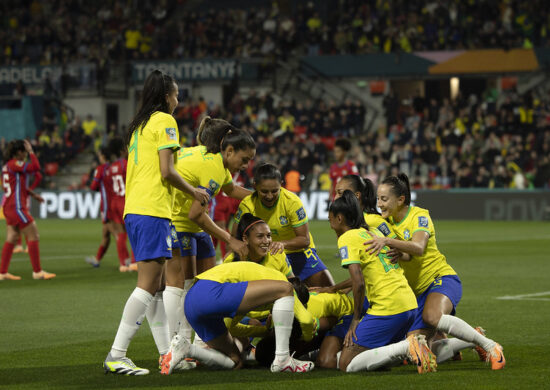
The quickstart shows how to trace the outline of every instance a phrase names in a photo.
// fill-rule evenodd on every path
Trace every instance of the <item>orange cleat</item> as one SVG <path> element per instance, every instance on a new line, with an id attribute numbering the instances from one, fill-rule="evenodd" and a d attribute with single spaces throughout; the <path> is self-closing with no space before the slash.
<path id="1" fill-rule="evenodd" d="M 493 348 L 489 354 L 489 361 L 491 362 L 491 366 L 492 370 L 498 370 L 503 369 L 506 363 L 506 361 L 503 354 L 503 349 L 501 345 L 497 343 Z"/>
<path id="2" fill-rule="evenodd" d="M 14 281 L 21 280 L 21 277 L 19 276 L 13 275 L 9 273 L 0 274 L 0 281 L 7 280 L 12 280 Z"/>
<path id="3" fill-rule="evenodd" d="M 47 272 L 44 270 L 39 271 L 41 272 L 33 272 L 33 279 L 38 280 L 47 280 L 52 279 L 56 277 L 56 274 Z"/>
<path id="4" fill-rule="evenodd" d="M 488 356 L 487 351 L 480 346 L 477 346 L 474 348 L 477 353 L 478 353 L 480 360 L 481 361 L 487 361 L 489 360 Z M 482 335 L 485 336 L 485 331 L 481 326 L 480 328 L 479 326 L 475 328 L 476 331 Z"/>
<path id="5" fill-rule="evenodd" d="M 418 373 L 422 374 L 428 372 L 435 372 L 437 369 L 436 356 L 432 353 L 427 344 L 424 335 L 409 335 L 407 339 L 409 342 L 409 350 L 408 357 L 410 362 L 416 365 Z"/>

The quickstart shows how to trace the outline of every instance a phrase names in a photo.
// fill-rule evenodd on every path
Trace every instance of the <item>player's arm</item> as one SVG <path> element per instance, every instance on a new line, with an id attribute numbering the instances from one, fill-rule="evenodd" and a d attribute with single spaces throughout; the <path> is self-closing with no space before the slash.
<path id="1" fill-rule="evenodd" d="M 307 249 L 310 244 L 310 237 L 309 232 L 308 223 L 303 224 L 303 225 L 293 228 L 295 234 L 294 238 L 280 242 L 284 245 L 284 249 L 293 250 Z"/>
<path id="2" fill-rule="evenodd" d="M 98 191 L 101 182 L 103 177 L 103 171 L 104 167 L 103 165 L 99 165 L 94 172 L 94 176 L 90 186 L 91 190 L 96 191 Z"/>
<path id="3" fill-rule="evenodd" d="M 40 164 L 38 159 L 34 153 L 31 145 L 29 141 L 24 140 L 25 149 L 29 154 L 30 159 L 30 163 L 26 163 L 22 161 L 11 160 L 8 164 L 8 167 L 11 171 L 19 173 L 35 172 L 40 170 Z"/>
<path id="4" fill-rule="evenodd" d="M 44 202 L 44 198 L 39 194 L 35 193 L 33 190 L 29 189 L 27 191 L 30 196 L 39 202 L 42 203 Z"/>
<path id="5" fill-rule="evenodd" d="M 422 256 L 424 253 L 430 236 L 428 232 L 421 230 L 414 232 L 410 241 L 406 241 L 385 237 L 372 236 L 372 238 L 364 243 L 367 247 L 368 254 L 374 254 L 378 255 L 384 246 L 396 249 L 412 256 Z"/>
<path id="6" fill-rule="evenodd" d="M 160 169 L 162 178 L 170 183 L 174 187 L 193 196 L 201 204 L 206 205 L 209 201 L 210 197 L 204 189 L 193 187 L 182 178 L 177 172 L 174 166 L 174 151 L 169 148 L 159 150 Z"/>
<path id="7" fill-rule="evenodd" d="M 223 192 L 230 197 L 240 200 L 244 199 L 244 198 L 252 193 L 253 192 L 243 187 L 236 185 L 232 182 L 230 182 L 222 187 Z"/>
<path id="8" fill-rule="evenodd" d="M 355 331 L 361 319 L 361 313 L 363 306 L 365 295 L 365 280 L 359 263 L 352 263 L 347 266 L 351 277 L 354 302 L 354 315 L 348 331 L 343 342 L 345 346 L 352 346 L 357 337 Z"/>
<path id="9" fill-rule="evenodd" d="M 350 289 L 352 286 L 352 282 L 351 278 L 348 278 L 348 279 L 341 282 L 335 285 L 328 287 L 309 287 L 308 290 L 320 293 L 336 293 L 342 290 Z"/>
<path id="10" fill-rule="evenodd" d="M 208 213 L 208 206 L 206 203 L 203 207 L 200 202 L 195 199 L 191 205 L 189 212 L 188 217 L 205 231 L 212 236 L 227 243 L 233 252 L 237 253 L 240 257 L 244 259 L 248 253 L 248 248 L 244 242 L 233 237 L 226 231 L 213 222 Z"/>
<path id="11" fill-rule="evenodd" d="M 41 171 L 36 171 L 34 174 L 34 179 L 32 183 L 29 187 L 28 189 L 29 193 L 33 190 L 41 183 L 43 176 L 40 172 Z"/>

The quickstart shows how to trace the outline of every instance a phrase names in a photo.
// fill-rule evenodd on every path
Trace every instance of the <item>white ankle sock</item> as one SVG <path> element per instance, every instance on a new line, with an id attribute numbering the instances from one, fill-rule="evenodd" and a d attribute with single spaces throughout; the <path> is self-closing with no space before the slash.
<path id="1" fill-rule="evenodd" d="M 182 314 L 180 318 L 180 326 L 178 332 L 181 335 L 185 338 L 190 342 L 192 337 L 193 330 L 191 326 L 187 320 L 185 313 L 185 306 L 184 304 L 186 296 L 189 290 L 193 286 L 194 279 L 185 280 L 183 293 L 181 297 L 181 301 L 180 305 L 182 309 Z"/>
<path id="2" fill-rule="evenodd" d="M 191 345 L 188 357 L 196 359 L 200 362 L 210 367 L 226 369 L 231 369 L 235 366 L 235 362 L 223 353 L 211 348 L 203 348 L 196 345 Z"/>
<path id="3" fill-rule="evenodd" d="M 166 313 L 163 301 L 163 292 L 157 292 L 147 309 L 146 316 L 148 322 L 158 350 L 160 355 L 163 355 L 167 353 L 170 347 L 170 339 Z"/>
<path id="4" fill-rule="evenodd" d="M 132 339 L 141 325 L 145 316 L 146 311 L 153 298 L 151 294 L 144 290 L 138 287 L 136 287 L 128 299 L 124 308 L 121 321 L 110 353 L 113 358 L 120 358 L 125 356 L 129 345 Z"/>
<path id="5" fill-rule="evenodd" d="M 437 359 L 437 363 L 441 363 L 451 359 L 457 353 L 462 350 L 467 348 L 471 348 L 475 347 L 475 344 L 464 341 L 457 338 L 452 338 L 450 339 L 444 339 L 438 340 L 433 342 L 431 348 L 432 352 L 436 355 Z"/>
<path id="6" fill-rule="evenodd" d="M 164 306 L 168 324 L 169 331 L 169 335 L 170 339 L 177 334 L 180 326 L 181 317 L 181 313 L 183 310 L 181 303 L 181 298 L 184 292 L 184 290 L 180 288 L 171 286 L 166 286 L 163 295 Z"/>
<path id="7" fill-rule="evenodd" d="M 365 351 L 355 356 L 347 366 L 346 372 L 357 372 L 363 370 L 373 370 L 390 364 L 398 360 L 403 360 L 407 355 L 409 344 L 408 340 L 403 340 L 403 341 L 385 346 Z"/>
<path id="8" fill-rule="evenodd" d="M 289 355 L 289 340 L 292 330 L 294 315 L 294 295 L 290 296 L 286 296 L 278 299 L 274 302 L 272 312 L 272 318 L 275 331 L 276 344 L 275 353 L 275 360 L 283 361 L 287 359 Z"/>
<path id="9" fill-rule="evenodd" d="M 493 340 L 487 338 L 479 333 L 472 327 L 460 318 L 449 315 L 442 315 L 437 327 L 437 329 L 462 340 L 468 342 L 472 342 L 488 351 L 492 350 L 496 344 Z"/>

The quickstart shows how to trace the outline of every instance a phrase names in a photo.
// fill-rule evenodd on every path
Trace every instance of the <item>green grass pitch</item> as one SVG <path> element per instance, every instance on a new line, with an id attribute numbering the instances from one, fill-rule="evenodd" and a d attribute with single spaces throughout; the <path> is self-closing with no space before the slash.
<path id="1" fill-rule="evenodd" d="M 534 222 L 436 222 L 439 246 L 462 280 L 464 293 L 457 314 L 471 324 L 484 326 L 490 337 L 503 344 L 507 363 L 505 370 L 493 372 L 470 351 L 463 351 L 464 360 L 441 364 L 437 373 L 418 375 L 412 366 L 403 366 L 387 371 L 350 374 L 318 369 L 306 374 L 273 374 L 264 369 L 252 368 L 232 372 L 213 371 L 203 368 L 166 377 L 159 375 L 157 368 L 157 352 L 148 327 L 144 325 L 132 342 L 128 354 L 138 365 L 149 368 L 153 373 L 144 377 L 123 377 L 103 374 L 102 363 L 113 341 L 125 301 L 135 285 L 136 274 L 119 274 L 114 241 L 99 269 L 93 269 L 83 262 L 85 256 L 95 254 L 99 242 L 101 226 L 99 221 L 39 220 L 42 262 L 45 269 L 58 275 L 56 279 L 48 281 L 33 281 L 27 254 L 15 254 L 9 272 L 24 277 L 21 282 L 0 281 L 0 388 L 166 388 L 170 387 L 262 389 L 298 388 L 302 389 L 387 388 L 491 389 L 548 388 L 549 370 L 544 355 L 550 348 L 550 224 Z M 327 222 L 311 222 L 311 228 L 321 257 L 331 270 L 337 282 L 347 276 L 347 271 L 340 269 L 336 258 L 335 237 Z M 0 237 L 5 238 L 5 226 L 2 222 L 0 229 Z M 507 300 L 496 299 L 503 296 L 516 296 Z"/>

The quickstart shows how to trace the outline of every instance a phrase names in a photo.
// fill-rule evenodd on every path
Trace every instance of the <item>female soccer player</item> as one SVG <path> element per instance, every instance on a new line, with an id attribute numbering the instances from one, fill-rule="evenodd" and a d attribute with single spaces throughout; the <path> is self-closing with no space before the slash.
<path id="1" fill-rule="evenodd" d="M 214 247 L 210 235 L 227 243 L 232 250 L 243 255 L 246 255 L 246 245 L 232 236 L 213 222 L 208 213 L 208 205 L 203 205 L 187 194 L 176 193 L 172 216 L 176 239 L 174 257 L 167 264 L 165 299 L 166 311 L 168 315 L 170 332 L 172 336 L 181 331 L 189 341 L 191 334 L 191 328 L 186 322 L 182 305 L 185 295 L 197 273 L 201 273 L 213 267 L 216 263 Z M 234 128 L 231 124 L 224 120 L 205 117 L 199 127 L 197 138 L 199 146 L 184 149 L 178 153 L 176 168 L 179 174 L 193 186 L 205 189 L 212 199 L 222 190 L 229 196 L 241 200 L 251 192 L 237 185 L 232 182 L 232 174 L 246 168 L 249 162 L 255 155 L 256 146 L 251 136 L 245 131 Z"/>
<path id="2" fill-rule="evenodd" d="M 407 355 L 417 365 L 419 373 L 436 370 L 435 358 L 428 349 L 423 336 L 412 335 L 403 341 L 408 329 L 414 321 L 417 306 L 415 297 L 407 282 L 399 265 L 391 263 L 384 247 L 378 255 L 368 254 L 364 247 L 365 239 L 382 234 L 377 230 L 367 230 L 357 199 L 351 191 L 347 190 L 331 204 L 329 211 L 330 225 L 338 237 L 338 246 L 343 268 L 348 268 L 352 281 L 352 288 L 354 300 L 354 314 L 344 341 L 344 345 L 339 362 L 339 370 L 350 372 L 362 370 L 373 370 L 400 360 Z M 367 313 L 361 320 L 361 312 L 365 295 L 365 289 L 370 305 Z"/>
<path id="3" fill-rule="evenodd" d="M 239 223 L 241 216 L 248 212 L 266 221 L 272 232 L 273 240 L 269 251 L 274 254 L 285 252 L 289 258 L 294 274 L 309 286 L 330 286 L 334 284 L 332 276 L 317 254 L 309 228 L 307 215 L 299 197 L 284 188 L 281 188 L 281 175 L 278 169 L 272 164 L 263 164 L 257 168 L 254 177 L 255 192 L 245 198 L 241 203 L 235 217 L 235 222 Z M 236 235 L 236 223 L 233 229 L 233 235 Z"/>
<path id="4" fill-rule="evenodd" d="M 271 254 L 269 250 L 272 242 L 271 230 L 265 221 L 249 213 L 245 213 L 241 217 L 240 221 L 237 227 L 237 234 L 247 246 L 248 250 L 248 256 L 244 259 L 240 258 L 236 253 L 231 253 L 224 259 L 224 263 L 228 263 L 243 260 L 255 262 L 268 268 L 274 269 L 280 272 L 288 278 L 294 277 L 292 270 L 287 261 L 286 255 L 283 253 Z"/>
<path id="5" fill-rule="evenodd" d="M 226 369 L 237 369 L 242 367 L 243 363 L 240 350 L 224 324 L 224 318 L 247 313 L 253 309 L 273 304 L 272 315 L 276 338 L 276 355 L 271 367 L 272 372 L 309 372 L 315 367 L 312 362 L 294 359 L 289 353 L 289 341 L 295 312 L 299 315 L 303 313 L 311 318 L 309 329 L 302 326 L 303 336 L 310 339 L 318 328 L 315 319 L 309 315 L 299 301 L 295 300 L 293 287 L 280 272 L 251 262 L 234 262 L 219 265 L 197 276 L 196 281 L 187 294 L 184 307 L 186 316 L 195 331 L 208 346 L 208 349 L 193 345 L 184 337 L 177 335 L 173 338 L 170 349 L 163 359 L 161 373 L 168 375 L 181 360 L 186 357 L 195 358 L 206 365 Z"/>
<path id="6" fill-rule="evenodd" d="M 369 252 L 377 256 L 384 247 L 390 246 L 411 256 L 399 259 L 399 264 L 403 269 L 408 282 L 416 296 L 420 313 L 410 329 L 411 333 L 423 334 L 430 339 L 437 330 L 452 335 L 457 339 L 441 340 L 432 344 L 435 354 L 444 353 L 450 356 L 443 358 L 438 356 L 438 361 L 446 360 L 462 349 L 475 346 L 482 357 L 485 353 L 494 371 L 505 367 L 505 359 L 500 345 L 494 341 L 485 337 L 480 331 L 473 328 L 463 320 L 453 315 L 462 295 L 462 286 L 457 274 L 447 262 L 445 257 L 437 248 L 434 225 L 427 210 L 410 205 L 411 198 L 408 178 L 404 173 L 397 176 L 387 177 L 378 188 L 378 205 L 382 212 L 382 216 L 390 221 L 398 239 L 386 237 L 373 237 L 367 242 Z"/>
<path id="7" fill-rule="evenodd" d="M 193 188 L 174 169 L 174 152 L 179 149 L 177 123 L 171 115 L 178 103 L 178 88 L 173 78 L 155 69 L 145 80 L 139 109 L 129 127 L 126 139 L 129 149 L 129 158 L 126 182 L 126 200 L 124 212 L 125 223 L 138 266 L 137 286 L 126 302 L 122 317 L 113 345 L 104 362 L 104 371 L 126 375 L 145 375 L 150 372 L 146 369 L 137 367 L 126 355 L 127 348 L 146 315 L 161 356 L 169 350 L 169 339 L 162 299 L 164 259 L 171 258 L 171 234 L 169 226 L 172 213 L 172 196 L 175 189 L 191 194 L 199 203 L 206 204 L 209 200 L 208 194 L 202 189 Z"/>
<path id="8" fill-rule="evenodd" d="M 45 271 L 40 267 L 39 236 L 37 226 L 28 209 L 28 198 L 29 194 L 39 201 L 43 199 L 26 188 L 27 174 L 40 171 L 40 165 L 29 141 L 25 140 L 14 140 L 7 145 L 7 162 L 2 169 L 2 184 L 5 198 L 3 206 L 3 211 L 7 226 L 7 236 L 3 247 L 0 265 L 0 280 L 20 280 L 20 277 L 7 273 L 15 245 L 23 232 L 27 240 L 29 256 L 33 270 L 33 279 L 52 279 L 57 275 Z M 30 164 L 24 161 L 30 156 Z"/>

